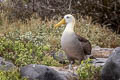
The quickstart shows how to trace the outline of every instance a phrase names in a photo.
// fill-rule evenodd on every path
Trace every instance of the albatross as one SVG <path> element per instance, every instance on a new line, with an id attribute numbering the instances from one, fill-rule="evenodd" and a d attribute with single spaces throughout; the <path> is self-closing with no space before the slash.
<path id="1" fill-rule="evenodd" d="M 74 32 L 75 18 L 70 14 L 66 14 L 68 15 L 65 15 L 63 19 L 57 24 L 55 24 L 55 27 L 58 27 L 62 25 L 62 24 L 66 24 L 65 30 L 63 31 L 61 39 L 61 46 L 64 51 L 66 54 L 70 63 L 69 65 L 69 69 L 71 69 L 72 65 L 75 61 L 76 60 L 80 61 L 79 62 L 80 64 L 82 60 L 84 60 L 86 55 L 90 55 L 91 53 L 91 43 L 86 39 L 80 36 Z"/>

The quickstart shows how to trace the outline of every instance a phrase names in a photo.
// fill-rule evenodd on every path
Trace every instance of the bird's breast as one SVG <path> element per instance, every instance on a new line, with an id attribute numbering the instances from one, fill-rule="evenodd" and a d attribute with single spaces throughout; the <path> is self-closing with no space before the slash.
<path id="1" fill-rule="evenodd" d="M 74 33 L 63 33 L 61 39 L 61 45 L 63 49 L 68 48 L 69 48 L 70 50 L 71 46 L 72 48 L 75 43 L 76 42 L 75 35 Z"/>

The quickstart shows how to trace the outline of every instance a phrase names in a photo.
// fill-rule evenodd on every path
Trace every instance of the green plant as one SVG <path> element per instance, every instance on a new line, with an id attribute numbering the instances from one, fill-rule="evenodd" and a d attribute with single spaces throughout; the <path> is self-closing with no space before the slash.
<path id="1" fill-rule="evenodd" d="M 45 46 L 41 45 L 36 45 L 30 41 L 24 42 L 20 40 L 13 40 L 13 39 L 11 40 L 10 38 L 2 37 L 0 39 L 0 45 L 1 43 L 0 48 L 0 56 L 4 57 L 5 59 L 12 60 L 13 63 L 17 66 L 23 66 L 29 64 L 42 64 L 40 63 L 51 66 L 56 66 L 61 65 L 56 61 L 50 56 L 47 56 L 47 52 L 50 51 L 50 46 L 48 45 L 43 45 Z"/>
<path id="2" fill-rule="evenodd" d="M 0 40 L 0 45 L 1 43 L 0 48 L 0 56 L 4 57 L 5 59 L 12 60 L 13 61 L 15 65 L 19 66 L 35 63 L 39 63 L 39 61 L 41 61 L 43 56 L 42 51 L 42 47 L 40 46 L 36 46 L 32 43 L 31 42 L 25 43 L 19 40 L 16 40 L 14 41 L 10 39 L 4 38 L 6 37 L 1 37 Z"/>
<path id="3" fill-rule="evenodd" d="M 16 69 L 7 71 L 0 71 L 0 80 L 29 80 L 26 78 L 21 78 L 20 75 L 19 71 L 16 67 Z"/>
<path id="4" fill-rule="evenodd" d="M 47 55 L 43 57 L 42 63 L 43 65 L 52 66 L 61 66 L 61 64 L 57 61 L 53 59 L 54 58 L 48 55 Z"/>
<path id="5" fill-rule="evenodd" d="M 81 64 L 77 70 L 77 74 L 78 74 L 80 80 L 100 80 L 100 71 L 101 67 L 95 67 L 93 64 L 89 63 L 91 60 L 92 59 L 87 59 L 89 60 L 82 61 Z"/>

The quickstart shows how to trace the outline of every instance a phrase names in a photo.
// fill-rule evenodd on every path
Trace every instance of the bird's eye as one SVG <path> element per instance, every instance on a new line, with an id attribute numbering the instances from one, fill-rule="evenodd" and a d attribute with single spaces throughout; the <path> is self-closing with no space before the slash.
<path id="1" fill-rule="evenodd" d="M 68 19 L 70 17 L 67 16 L 66 18 Z"/>

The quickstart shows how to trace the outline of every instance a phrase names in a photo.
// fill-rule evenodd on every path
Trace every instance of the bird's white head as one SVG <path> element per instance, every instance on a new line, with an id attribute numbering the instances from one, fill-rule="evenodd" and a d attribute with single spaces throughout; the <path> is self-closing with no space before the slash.
<path id="1" fill-rule="evenodd" d="M 63 24 L 69 24 L 69 23 L 74 25 L 75 23 L 75 18 L 70 14 L 66 14 L 68 15 L 65 15 L 63 19 L 57 24 L 56 23 L 55 27 L 58 27 L 62 25 Z"/>
<path id="2" fill-rule="evenodd" d="M 64 17 L 66 24 L 70 23 L 74 23 L 75 22 L 75 18 L 70 14 L 65 15 Z"/>

